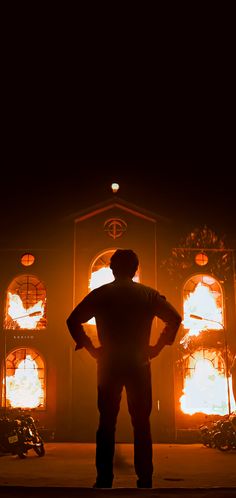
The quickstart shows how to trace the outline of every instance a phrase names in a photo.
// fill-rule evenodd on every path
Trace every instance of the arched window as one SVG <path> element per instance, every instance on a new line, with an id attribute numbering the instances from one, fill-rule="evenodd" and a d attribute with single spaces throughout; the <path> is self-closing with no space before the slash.
<path id="1" fill-rule="evenodd" d="M 213 330 L 222 329 L 224 325 L 224 318 L 223 295 L 222 289 L 218 281 L 214 277 L 204 274 L 198 274 L 191 277 L 185 284 L 183 290 L 183 311 L 184 317 L 183 324 L 185 329 L 189 329 L 193 333 L 190 335 L 196 335 L 193 331 L 208 330 Z"/>
<path id="2" fill-rule="evenodd" d="M 44 361 L 37 351 L 31 348 L 19 348 L 8 354 L 3 370 L 2 397 L 2 406 L 10 408 L 36 408 L 40 409 L 45 408 L 46 395 L 45 370 Z"/>
<path id="3" fill-rule="evenodd" d="M 112 271 L 109 266 L 111 256 L 114 254 L 115 250 L 108 250 L 99 255 L 93 260 L 90 271 L 89 286 L 89 290 L 93 290 L 100 286 L 110 282 L 114 280 Z"/>
<path id="4" fill-rule="evenodd" d="M 207 348 L 203 349 L 199 348 L 185 357 L 184 364 L 184 383 L 183 394 L 180 399 L 180 403 L 182 411 L 191 415 L 201 412 L 209 415 L 213 414 L 225 415 L 229 413 L 229 396 L 232 412 L 236 407 L 233 395 L 232 384 L 232 377 L 226 377 L 226 365 L 220 350 L 212 348 Z"/>
<path id="5" fill-rule="evenodd" d="M 226 333 L 224 325 L 224 297 L 220 283 L 212 276 L 205 274 L 196 274 L 187 280 L 183 289 L 183 322 L 185 333 L 180 342 L 183 348 L 183 357 L 182 361 L 183 369 L 183 393 L 179 400 L 181 409 L 184 413 L 192 415 L 197 413 L 225 415 L 229 412 L 229 408 L 234 409 L 235 405 L 232 390 L 232 379 L 227 369 L 229 351 L 226 345 Z"/>
<path id="6" fill-rule="evenodd" d="M 7 329 L 23 329 L 38 330 L 46 327 L 46 292 L 44 284 L 35 276 L 29 275 L 21 275 L 13 280 L 9 286 L 7 291 L 5 319 L 4 326 Z"/>

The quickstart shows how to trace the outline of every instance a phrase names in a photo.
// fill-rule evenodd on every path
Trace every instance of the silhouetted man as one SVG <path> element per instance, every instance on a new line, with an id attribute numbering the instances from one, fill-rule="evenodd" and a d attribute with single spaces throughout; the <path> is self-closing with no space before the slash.
<path id="1" fill-rule="evenodd" d="M 101 488 L 107 488 L 112 487 L 113 477 L 113 461 L 115 445 L 115 431 L 123 387 L 126 389 L 128 408 L 131 418 L 134 434 L 134 466 L 138 478 L 137 483 L 138 488 L 152 487 L 153 466 L 152 461 L 152 443 L 150 427 L 150 418 L 152 402 L 150 359 L 158 355 L 165 345 L 171 345 L 174 341 L 181 321 L 181 317 L 171 304 L 154 289 L 132 281 L 139 264 L 137 255 L 131 250 L 119 249 L 111 257 L 110 264 L 115 280 L 92 291 L 76 306 L 67 320 L 68 329 L 76 343 L 76 349 L 86 348 L 91 355 L 97 359 L 98 369 L 98 407 L 100 414 L 99 425 L 96 436 L 96 458 L 97 478 L 94 487 Z M 101 346 L 96 348 L 84 331 L 82 324 L 93 317 L 96 319 L 97 333 Z M 149 346 L 152 321 L 156 315 L 166 324 L 155 346 Z"/>

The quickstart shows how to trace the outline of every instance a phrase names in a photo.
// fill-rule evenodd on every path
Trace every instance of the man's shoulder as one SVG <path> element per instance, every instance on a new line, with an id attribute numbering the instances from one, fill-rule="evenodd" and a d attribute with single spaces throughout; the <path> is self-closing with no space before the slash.
<path id="1" fill-rule="evenodd" d="M 152 287 L 138 282 L 135 283 L 137 287 L 135 287 L 141 291 L 139 292 L 146 292 L 144 293 L 154 296 L 158 296 L 163 297 L 165 296 L 160 296 L 160 295 L 159 291 Z"/>
<path id="2" fill-rule="evenodd" d="M 102 285 L 93 290 L 92 290 L 90 294 L 94 296 L 99 295 L 104 293 L 109 292 L 110 289 L 113 288 L 113 283 L 115 282 L 111 282 Z"/>

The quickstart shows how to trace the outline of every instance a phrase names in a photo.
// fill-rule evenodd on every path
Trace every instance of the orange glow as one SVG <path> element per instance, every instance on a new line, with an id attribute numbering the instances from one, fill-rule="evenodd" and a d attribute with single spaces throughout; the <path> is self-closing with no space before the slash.
<path id="1" fill-rule="evenodd" d="M 202 253 L 198 253 L 195 257 L 195 262 L 200 266 L 205 266 L 208 262 L 208 256 L 206 254 Z"/>
<path id="2" fill-rule="evenodd" d="M 21 264 L 24 266 L 29 266 L 33 265 L 33 264 L 35 260 L 35 259 L 34 255 L 33 255 L 29 253 L 25 253 L 21 258 Z"/>
<path id="3" fill-rule="evenodd" d="M 11 318 L 16 324 L 15 328 L 26 329 L 36 329 L 38 323 L 44 314 L 44 305 L 42 299 L 35 304 L 27 309 L 24 306 L 22 300 L 18 294 L 14 294 L 8 291 L 8 314 Z"/>
<path id="4" fill-rule="evenodd" d="M 217 330 L 222 330 L 223 335 L 225 332 L 224 327 L 223 314 L 222 293 L 219 285 L 213 277 L 206 275 L 202 275 L 200 282 L 198 276 L 193 277 L 188 284 L 193 286 L 193 290 L 187 293 L 184 303 L 184 316 L 183 323 L 186 333 L 180 342 L 189 353 L 185 358 L 186 375 L 184 379 L 183 393 L 180 399 L 181 410 L 185 413 L 192 415 L 198 413 L 226 415 L 229 411 L 229 397 L 231 410 L 235 408 L 235 402 L 232 389 L 232 376 L 226 377 L 226 367 L 225 362 L 220 352 L 211 347 L 204 349 L 201 345 L 201 339 L 199 339 L 199 346 L 190 353 L 191 349 L 191 338 L 199 336 L 203 332 L 212 330 L 212 334 Z"/>
<path id="5" fill-rule="evenodd" d="M 104 266 L 93 272 L 92 273 L 89 285 L 90 290 L 93 290 L 103 285 L 111 282 L 114 281 L 114 277 L 111 269 L 107 266 Z M 133 281 L 139 282 L 139 278 L 136 274 L 133 279 Z"/>
<path id="6" fill-rule="evenodd" d="M 223 312 L 222 307 L 218 306 L 217 303 L 218 293 L 212 291 L 206 283 L 199 282 L 196 286 L 193 292 L 190 292 L 184 303 L 184 317 L 183 324 L 185 329 L 188 329 L 188 333 L 184 337 L 180 343 L 186 344 L 191 336 L 197 336 L 204 330 L 219 330 L 223 328 Z M 189 315 L 195 315 L 203 319 L 195 319 Z"/>
<path id="7" fill-rule="evenodd" d="M 180 403 L 182 411 L 191 415 L 200 412 L 207 414 L 213 414 L 224 415 L 228 414 L 228 392 L 227 379 L 225 375 L 224 363 L 220 352 L 215 352 L 212 350 L 200 350 L 190 355 L 188 362 L 188 374 L 185 379 L 183 393 L 180 399 Z M 232 377 L 228 377 L 229 385 L 231 410 L 235 410 L 236 406 L 232 389 Z"/>
<path id="8" fill-rule="evenodd" d="M 12 408 L 20 407 L 21 408 L 35 408 L 39 406 L 43 397 L 43 391 L 36 362 L 32 359 L 31 355 L 27 354 L 25 359 L 21 360 L 18 365 L 15 371 L 14 375 L 6 377 L 6 399 Z"/>
<path id="9" fill-rule="evenodd" d="M 105 284 L 112 282 L 114 278 L 112 271 L 109 267 L 104 266 L 100 268 L 96 271 L 92 272 L 91 277 L 89 284 L 89 286 L 90 290 L 93 290 Z"/>

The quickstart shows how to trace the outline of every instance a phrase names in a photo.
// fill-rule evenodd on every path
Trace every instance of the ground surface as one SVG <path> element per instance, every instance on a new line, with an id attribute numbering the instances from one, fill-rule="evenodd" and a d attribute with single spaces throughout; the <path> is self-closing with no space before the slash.
<path id="1" fill-rule="evenodd" d="M 163 497 L 168 498 L 174 496 L 187 496 L 207 498 L 213 497 L 220 498 L 228 496 L 236 496 L 236 451 L 222 452 L 216 449 L 209 449 L 200 444 L 160 444 L 154 445 L 154 465 L 153 490 L 140 490 L 136 488 L 136 478 L 133 466 L 133 446 L 129 444 L 120 444 L 116 446 L 114 486 L 112 490 L 97 490 L 91 489 L 96 475 L 94 462 L 95 456 L 95 444 L 67 443 L 45 443 L 46 455 L 41 458 L 36 455 L 33 450 L 28 451 L 27 458 L 22 460 L 16 456 L 5 455 L 0 458 L 0 496 L 22 497 L 27 496 L 75 497 L 106 496 L 142 496 Z"/>

